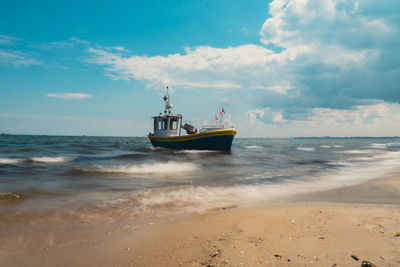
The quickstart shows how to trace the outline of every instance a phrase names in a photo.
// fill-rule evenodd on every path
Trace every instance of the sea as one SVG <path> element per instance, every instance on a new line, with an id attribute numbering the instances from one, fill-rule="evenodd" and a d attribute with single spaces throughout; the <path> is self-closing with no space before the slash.
<path id="1" fill-rule="evenodd" d="M 130 222 L 130 228 L 154 221 L 158 218 L 168 218 L 232 207 L 242 207 L 275 203 L 299 194 L 304 194 L 363 183 L 368 180 L 384 177 L 388 173 L 399 172 L 400 160 L 400 138 L 305 138 L 281 139 L 255 138 L 251 139 L 239 138 L 234 139 L 231 151 L 185 150 L 173 150 L 153 147 L 146 137 L 97 137 L 1 135 L 0 140 L 0 227 L 22 225 L 36 226 L 75 223 L 83 225 L 103 223 L 108 224 L 121 220 Z"/>

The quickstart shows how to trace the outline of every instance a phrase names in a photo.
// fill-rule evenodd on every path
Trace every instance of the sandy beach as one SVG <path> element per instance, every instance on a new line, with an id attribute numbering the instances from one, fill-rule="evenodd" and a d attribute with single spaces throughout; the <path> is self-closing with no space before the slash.
<path id="1" fill-rule="evenodd" d="M 125 222 L 117 224 L 115 229 L 106 229 L 99 227 L 89 233 L 66 226 L 54 234 L 51 244 L 37 238 L 38 244 L 31 243 L 27 246 L 17 240 L 11 244 L 2 244 L 0 259 L 0 266 L 234 266 L 360 266 L 364 260 L 379 266 L 400 266 L 400 237 L 392 236 L 396 232 L 400 232 L 399 177 L 390 178 L 373 180 L 362 184 L 329 191 L 297 196 L 273 205 L 253 207 L 222 207 L 203 214 L 147 223 L 144 227 L 133 229 L 123 226 Z"/>

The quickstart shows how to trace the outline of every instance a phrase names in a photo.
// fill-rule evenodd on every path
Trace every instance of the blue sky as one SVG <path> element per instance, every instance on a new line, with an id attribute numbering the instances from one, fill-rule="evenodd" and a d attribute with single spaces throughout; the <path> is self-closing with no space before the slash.
<path id="1" fill-rule="evenodd" d="M 3 1 L 0 5 L 0 132 L 23 134 L 44 134 L 145 136 L 151 129 L 150 117 L 162 111 L 163 105 L 162 98 L 165 86 L 169 85 L 173 91 L 171 98 L 177 112 L 198 126 L 213 122 L 214 116 L 223 106 L 227 112 L 225 122 L 234 124 L 241 137 L 341 136 L 392 136 L 400 134 L 400 33 L 400 2 L 394 0 L 376 1 L 313 0 L 227 1 L 208 1 L 85 1 Z"/>

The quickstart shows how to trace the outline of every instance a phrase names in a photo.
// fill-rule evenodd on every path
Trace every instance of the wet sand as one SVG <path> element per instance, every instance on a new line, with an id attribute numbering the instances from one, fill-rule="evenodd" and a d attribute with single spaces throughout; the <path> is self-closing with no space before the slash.
<path id="1" fill-rule="evenodd" d="M 327 191 L 316 192 L 302 195 L 297 195 L 289 199 L 290 202 L 296 203 L 307 202 L 305 203 L 314 202 L 321 203 L 325 202 L 330 203 L 342 203 L 346 204 L 351 203 L 375 205 L 400 205 L 400 177 L 393 175 L 387 178 L 371 180 L 361 184 L 357 185 L 342 187 Z"/>
<path id="2" fill-rule="evenodd" d="M 393 176 L 385 179 L 373 180 L 360 185 L 346 187 L 329 191 L 297 196 L 275 205 L 243 208 L 228 207 L 211 211 L 206 214 L 189 216 L 166 222 L 160 222 L 137 229 L 123 228 L 124 222 L 115 225 L 116 229 L 93 229 L 91 234 L 81 238 L 79 242 L 63 243 L 67 236 L 80 234 L 74 227 L 63 227 L 56 235 L 52 243 L 27 247 L 15 241 L 12 245 L 2 244 L 0 251 L 0 266 L 259 266 L 360 266 L 363 261 L 368 261 L 379 266 L 400 266 L 400 237 L 394 237 L 393 232 L 400 232 L 400 178 Z"/>

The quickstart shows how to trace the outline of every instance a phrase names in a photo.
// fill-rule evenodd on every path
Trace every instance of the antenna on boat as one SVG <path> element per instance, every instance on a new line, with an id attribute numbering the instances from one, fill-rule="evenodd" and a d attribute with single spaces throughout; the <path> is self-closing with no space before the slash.
<path id="1" fill-rule="evenodd" d="M 165 103 L 165 109 L 164 113 L 166 113 L 171 114 L 170 108 L 171 110 L 173 107 L 173 105 L 168 101 L 170 101 L 169 90 L 168 91 L 169 87 L 167 85 L 166 87 L 166 94 L 163 99 L 164 99 Z"/>

